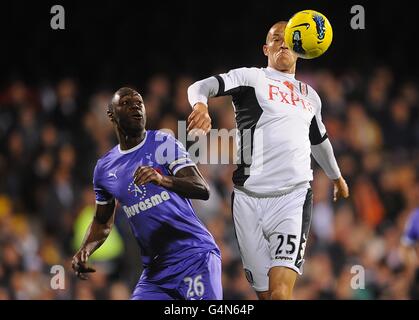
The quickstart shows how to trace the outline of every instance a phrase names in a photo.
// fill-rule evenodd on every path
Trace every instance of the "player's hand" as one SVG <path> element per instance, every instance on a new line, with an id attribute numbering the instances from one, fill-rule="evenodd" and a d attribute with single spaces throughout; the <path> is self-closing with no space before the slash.
<path id="1" fill-rule="evenodd" d="M 336 201 L 341 198 L 348 198 L 349 196 L 349 189 L 346 182 L 342 176 L 335 180 L 333 180 L 334 184 L 334 196 L 333 201 Z"/>
<path id="2" fill-rule="evenodd" d="M 134 182 L 137 186 L 142 185 L 148 183 L 153 183 L 157 185 L 161 185 L 163 178 L 163 176 L 153 168 L 148 166 L 142 166 L 138 167 L 134 174 Z"/>
<path id="3" fill-rule="evenodd" d="M 209 115 L 208 111 L 208 107 L 203 103 L 198 102 L 193 106 L 193 110 L 191 114 L 189 115 L 188 120 L 189 125 L 188 126 L 187 131 L 192 133 L 199 132 L 203 132 L 201 133 L 206 134 L 210 131 L 211 127 L 211 123 L 212 121 Z"/>
<path id="4" fill-rule="evenodd" d="M 83 280 L 87 280 L 88 278 L 87 273 L 91 273 L 97 271 L 93 268 L 88 266 L 87 262 L 89 255 L 88 251 L 85 249 L 80 249 L 74 256 L 72 260 L 72 267 L 77 277 Z"/>

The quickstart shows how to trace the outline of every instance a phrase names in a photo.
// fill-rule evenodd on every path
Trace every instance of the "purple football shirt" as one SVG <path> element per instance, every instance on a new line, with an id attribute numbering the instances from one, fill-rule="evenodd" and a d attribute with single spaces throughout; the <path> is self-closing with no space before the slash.
<path id="1" fill-rule="evenodd" d="M 194 211 L 190 200 L 162 187 L 149 183 L 138 186 L 134 183 L 133 175 L 138 166 L 151 166 L 163 175 L 175 175 L 177 171 L 188 166 L 195 166 L 181 143 L 170 135 L 159 131 L 146 131 L 146 136 L 140 144 L 128 150 L 121 150 L 119 144 L 99 159 L 95 168 L 93 181 L 97 204 L 105 204 L 115 199 L 119 202 L 128 219 L 131 228 L 141 249 L 142 260 L 145 267 L 157 263 L 161 266 L 173 264 L 190 257 L 193 253 L 206 252 L 212 250 L 219 256 L 219 250 L 212 236 L 199 219 Z"/>

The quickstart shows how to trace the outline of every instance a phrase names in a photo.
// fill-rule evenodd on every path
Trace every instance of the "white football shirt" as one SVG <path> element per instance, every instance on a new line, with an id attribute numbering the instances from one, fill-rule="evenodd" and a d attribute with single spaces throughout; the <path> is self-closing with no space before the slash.
<path id="1" fill-rule="evenodd" d="M 321 117 L 321 100 L 313 88 L 295 79 L 294 75 L 281 72 L 269 67 L 265 68 L 240 68 L 200 81 L 200 85 L 205 87 L 206 96 L 196 89 L 194 93 L 193 85 L 188 92 L 190 101 L 193 106 L 197 102 L 207 103 L 207 97 L 231 95 L 235 112 L 237 128 L 238 167 L 232 176 L 236 187 L 258 194 L 274 194 L 307 183 L 313 179 L 311 167 L 311 145 L 321 144 L 327 137 L 326 130 Z"/>

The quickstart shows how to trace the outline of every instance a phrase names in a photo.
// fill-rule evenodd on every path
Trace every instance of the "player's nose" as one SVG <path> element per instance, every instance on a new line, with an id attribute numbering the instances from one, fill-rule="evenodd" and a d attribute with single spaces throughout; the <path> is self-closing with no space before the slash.
<path id="1" fill-rule="evenodd" d="M 136 111 L 141 111 L 141 108 L 139 103 L 137 102 L 136 102 L 132 104 L 132 109 Z"/>

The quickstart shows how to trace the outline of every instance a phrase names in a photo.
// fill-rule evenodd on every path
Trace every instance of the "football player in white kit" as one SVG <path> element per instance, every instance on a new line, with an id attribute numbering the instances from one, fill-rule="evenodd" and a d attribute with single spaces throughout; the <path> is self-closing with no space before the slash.
<path id="1" fill-rule="evenodd" d="M 268 68 L 240 68 L 196 82 L 188 88 L 188 97 L 193 110 L 188 119 L 189 123 L 188 130 L 196 129 L 208 132 L 211 128 L 211 121 L 208 111 L 207 102 L 210 97 L 231 95 L 234 106 L 237 129 L 238 158 L 244 158 L 250 154 L 251 161 L 238 160 L 238 166 L 233 175 L 234 189 L 232 196 L 232 208 L 234 224 L 244 269 L 247 279 L 256 291 L 260 299 L 290 299 L 297 275 L 302 273 L 305 249 L 311 220 L 312 198 L 310 182 L 313 178 L 311 167 L 311 153 L 334 184 L 334 200 L 348 197 L 349 193 L 347 185 L 340 172 L 321 117 L 321 100 L 313 88 L 295 79 L 297 57 L 284 43 L 284 30 L 287 22 L 280 21 L 271 27 L 262 51 L 268 58 Z"/>

